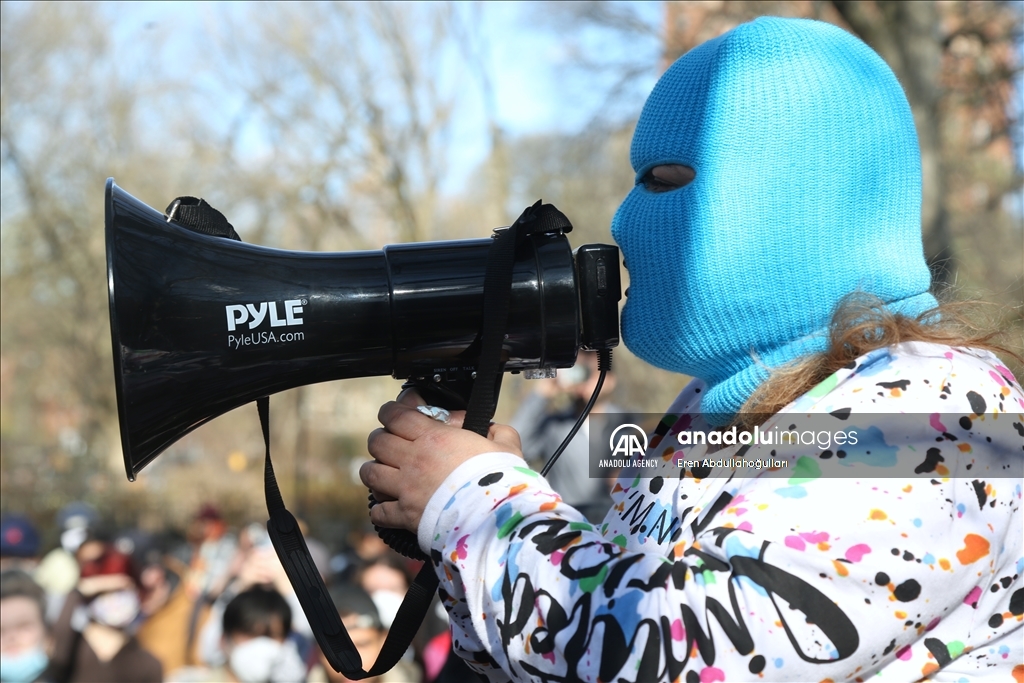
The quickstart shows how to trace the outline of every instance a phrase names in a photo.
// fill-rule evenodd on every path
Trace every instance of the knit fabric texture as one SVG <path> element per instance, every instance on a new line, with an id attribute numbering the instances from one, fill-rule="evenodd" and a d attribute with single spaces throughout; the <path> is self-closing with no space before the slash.
<path id="1" fill-rule="evenodd" d="M 708 386 L 701 410 L 713 425 L 727 423 L 773 368 L 826 348 L 828 323 L 840 300 L 856 291 L 876 296 L 897 312 L 914 316 L 938 304 L 928 292 L 931 280 L 923 254 L 920 217 L 921 179 L 919 150 L 910 107 L 896 77 L 882 59 L 863 42 L 836 26 L 811 20 L 762 17 L 699 46 L 676 61 L 660 79 L 645 104 L 632 141 L 631 160 L 638 181 L 613 219 L 612 234 L 621 247 L 631 279 L 622 319 L 623 340 L 632 352 L 654 365 L 702 379 Z M 660 194 L 647 190 L 640 180 L 654 166 L 679 163 L 696 169 L 696 178 L 684 187 Z"/>

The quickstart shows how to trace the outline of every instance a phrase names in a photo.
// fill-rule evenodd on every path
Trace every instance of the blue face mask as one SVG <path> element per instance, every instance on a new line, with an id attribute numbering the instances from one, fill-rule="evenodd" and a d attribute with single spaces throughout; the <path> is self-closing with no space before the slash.
<path id="1" fill-rule="evenodd" d="M 31 683 L 44 671 L 49 661 L 45 651 L 41 648 L 35 648 L 14 656 L 0 655 L 0 680 L 4 683 Z"/>
<path id="2" fill-rule="evenodd" d="M 639 180 L 654 166 L 677 164 L 694 168 L 696 179 L 677 190 L 655 194 L 639 182 L 617 211 L 611 227 L 631 274 L 629 293 L 622 317 L 623 340 L 632 352 L 655 366 L 703 379 L 708 385 L 701 408 L 711 424 L 727 423 L 773 368 L 826 348 L 829 319 L 844 296 L 860 292 L 878 297 L 894 311 L 913 316 L 935 306 L 920 236 L 920 156 L 911 109 L 893 72 L 867 45 L 838 27 L 816 21 L 762 17 L 689 51 L 665 72 L 645 104 L 632 141 L 631 162 Z"/>

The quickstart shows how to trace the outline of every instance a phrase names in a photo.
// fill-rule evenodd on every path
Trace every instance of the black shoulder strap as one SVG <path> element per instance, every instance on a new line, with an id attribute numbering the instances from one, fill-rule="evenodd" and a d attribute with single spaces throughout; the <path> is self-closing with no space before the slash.
<path id="1" fill-rule="evenodd" d="M 333 668 L 353 680 L 377 676 L 389 671 L 404 655 L 426 614 L 439 583 L 431 562 L 425 562 L 406 595 L 373 666 L 367 671 L 362 668 L 362 661 L 343 624 L 320 574 L 313 561 L 296 519 L 285 507 L 274 473 L 270 455 L 269 434 L 269 397 L 257 399 L 257 404 L 265 446 L 265 492 L 270 518 L 267 525 L 269 535 L 320 647 Z"/>
<path id="2" fill-rule="evenodd" d="M 527 209 L 509 228 L 497 231 L 488 254 L 483 294 L 484 298 L 480 357 L 477 368 L 477 378 L 473 385 L 467 407 L 463 428 L 487 436 L 496 407 L 504 363 L 502 355 L 509 310 L 515 254 L 519 246 L 529 235 L 545 232 L 570 232 L 572 227 L 567 217 L 552 205 L 545 205 L 539 200 Z"/>

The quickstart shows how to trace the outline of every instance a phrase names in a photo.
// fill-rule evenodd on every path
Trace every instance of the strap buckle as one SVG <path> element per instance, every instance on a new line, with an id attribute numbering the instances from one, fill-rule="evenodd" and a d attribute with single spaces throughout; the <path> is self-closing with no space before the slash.
<path id="1" fill-rule="evenodd" d="M 176 198 L 167 209 L 165 213 L 166 217 L 166 222 L 171 223 L 174 219 L 176 214 L 182 202 L 180 198 Z"/>

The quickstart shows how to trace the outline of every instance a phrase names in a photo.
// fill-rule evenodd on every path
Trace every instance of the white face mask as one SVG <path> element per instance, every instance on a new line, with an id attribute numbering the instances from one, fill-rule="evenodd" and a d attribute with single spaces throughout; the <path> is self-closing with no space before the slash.
<path id="1" fill-rule="evenodd" d="M 140 605 L 137 592 L 133 588 L 105 593 L 95 598 L 88 606 L 88 612 L 91 619 L 96 622 L 113 628 L 122 629 L 130 625 L 138 615 L 140 610 Z"/>
<path id="2" fill-rule="evenodd" d="M 60 538 L 62 548 L 69 553 L 74 554 L 83 543 L 88 535 L 88 530 L 83 527 L 73 527 L 62 532 Z"/>
<path id="3" fill-rule="evenodd" d="M 267 637 L 257 637 L 242 643 L 232 648 L 229 658 L 229 669 L 241 683 L 292 683 L 305 680 L 306 668 L 293 642 L 289 641 L 282 643 Z"/>
<path id="4" fill-rule="evenodd" d="M 386 629 L 390 628 L 405 597 L 403 594 L 388 590 L 377 590 L 372 593 L 370 597 L 377 608 L 381 622 Z"/>

